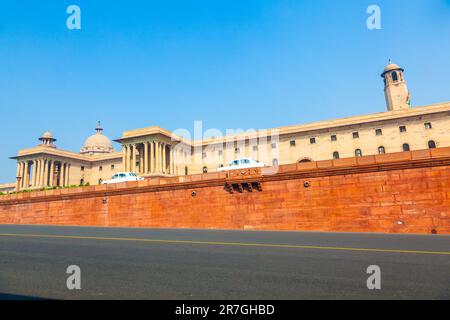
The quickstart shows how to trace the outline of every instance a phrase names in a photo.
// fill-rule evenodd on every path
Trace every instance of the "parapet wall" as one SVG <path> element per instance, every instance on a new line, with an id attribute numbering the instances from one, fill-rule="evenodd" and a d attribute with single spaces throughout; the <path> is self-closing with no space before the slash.
<path id="1" fill-rule="evenodd" d="M 29 224 L 171 228 L 202 228 L 268 230 L 326 231 L 345 232 L 428 233 L 450 234 L 450 148 L 442 148 L 356 158 L 293 164 L 259 170 L 241 170 L 225 173 L 214 173 L 166 178 L 157 178 L 128 183 L 15 194 L 0 196 L 0 224 Z"/>

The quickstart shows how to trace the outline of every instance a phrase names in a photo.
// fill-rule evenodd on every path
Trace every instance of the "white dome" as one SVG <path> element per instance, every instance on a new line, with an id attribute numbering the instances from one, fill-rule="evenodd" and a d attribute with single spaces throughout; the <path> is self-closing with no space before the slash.
<path id="1" fill-rule="evenodd" d="M 97 133 L 87 138 L 83 146 L 80 151 L 81 154 L 91 154 L 108 153 L 112 153 L 114 150 L 111 140 L 109 138 L 102 134 L 103 129 L 99 123 L 96 129 Z"/>

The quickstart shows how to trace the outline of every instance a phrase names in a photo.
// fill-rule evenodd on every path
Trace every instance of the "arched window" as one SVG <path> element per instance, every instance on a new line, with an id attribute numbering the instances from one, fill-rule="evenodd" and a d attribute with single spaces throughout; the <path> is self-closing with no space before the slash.
<path id="1" fill-rule="evenodd" d="M 397 81 L 398 81 L 398 76 L 396 71 L 393 71 L 392 74 L 392 78 L 394 82 Z"/>
<path id="2" fill-rule="evenodd" d="M 314 161 L 310 158 L 303 158 L 298 161 L 300 163 L 306 163 Z"/>
<path id="3" fill-rule="evenodd" d="M 274 167 L 278 166 L 279 162 L 278 164 L 278 159 L 274 159 L 273 158 L 272 163 Z"/>
<path id="4" fill-rule="evenodd" d="M 380 146 L 378 149 L 378 153 L 381 154 L 385 154 L 386 152 L 385 151 L 385 147 L 384 146 Z"/>
<path id="5" fill-rule="evenodd" d="M 410 147 L 409 144 L 405 143 L 404 145 L 403 143 L 403 151 L 405 152 L 410 151 Z"/>
<path id="6" fill-rule="evenodd" d="M 428 142 L 428 146 L 431 150 L 432 149 L 436 148 L 436 144 L 435 141 L 431 140 Z"/>
<path id="7" fill-rule="evenodd" d="M 362 150 L 360 149 L 356 149 L 355 152 L 355 156 L 358 157 L 362 157 Z"/>
<path id="8" fill-rule="evenodd" d="M 101 179 L 99 179 L 98 184 L 101 184 L 103 180 Z"/>
<path id="9" fill-rule="evenodd" d="M 339 159 L 340 157 L 339 152 L 335 151 L 334 153 L 333 151 L 333 159 Z"/>
<path id="10" fill-rule="evenodd" d="M 208 169 L 205 165 L 203 168 L 203 173 L 208 173 Z"/>

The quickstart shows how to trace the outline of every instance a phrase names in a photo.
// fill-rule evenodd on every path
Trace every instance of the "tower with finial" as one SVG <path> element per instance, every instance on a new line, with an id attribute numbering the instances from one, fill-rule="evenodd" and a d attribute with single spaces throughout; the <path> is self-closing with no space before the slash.
<path id="1" fill-rule="evenodd" d="M 410 95 L 404 75 L 404 69 L 400 67 L 389 59 L 389 63 L 384 70 L 381 76 L 384 80 L 384 89 L 387 107 L 388 111 L 402 110 L 406 110 L 411 108 Z"/>
<path id="2" fill-rule="evenodd" d="M 103 128 L 101 125 L 101 123 L 102 122 L 98 121 L 95 130 L 97 133 L 98 134 L 102 134 Z"/>

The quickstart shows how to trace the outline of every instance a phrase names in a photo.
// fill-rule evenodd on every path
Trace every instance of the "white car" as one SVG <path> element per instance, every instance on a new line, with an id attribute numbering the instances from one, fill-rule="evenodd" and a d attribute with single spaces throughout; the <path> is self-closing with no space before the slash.
<path id="1" fill-rule="evenodd" d="M 240 159 L 236 159 L 231 162 L 229 166 L 224 167 L 220 167 L 216 170 L 219 172 L 233 170 L 239 169 L 254 168 L 261 167 L 265 167 L 265 165 L 253 159 L 249 158 L 244 158 Z"/>
<path id="2" fill-rule="evenodd" d="M 102 184 L 108 184 L 121 183 L 131 181 L 137 181 L 144 180 L 144 178 L 138 176 L 134 173 L 126 172 L 120 172 L 116 174 L 114 174 L 111 179 L 112 180 L 106 180 L 101 183 Z"/>

